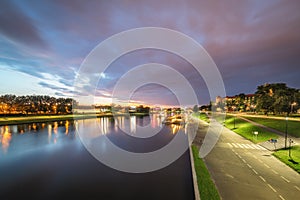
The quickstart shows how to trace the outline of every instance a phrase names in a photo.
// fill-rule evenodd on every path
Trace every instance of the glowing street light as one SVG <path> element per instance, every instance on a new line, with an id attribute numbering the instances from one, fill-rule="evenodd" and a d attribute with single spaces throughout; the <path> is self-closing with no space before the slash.
<path id="1" fill-rule="evenodd" d="M 285 132 L 285 149 L 287 149 L 287 141 L 288 127 L 288 117 L 284 118 L 286 119 L 286 123 Z"/>
<path id="2" fill-rule="evenodd" d="M 293 106 L 296 106 L 297 104 L 298 103 L 295 102 L 291 103 L 291 115 L 293 112 Z"/>

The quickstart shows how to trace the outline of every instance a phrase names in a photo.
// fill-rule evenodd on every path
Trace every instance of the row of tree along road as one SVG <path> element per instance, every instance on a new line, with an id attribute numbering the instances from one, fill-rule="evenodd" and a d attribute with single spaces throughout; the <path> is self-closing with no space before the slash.
<path id="1" fill-rule="evenodd" d="M 246 94 L 242 93 L 238 95 L 232 96 L 221 97 L 217 97 L 215 102 L 211 102 L 210 105 L 200 107 L 201 110 L 208 110 L 215 109 L 219 111 L 236 112 L 236 111 L 243 112 L 253 112 L 267 114 L 274 114 L 278 115 L 295 113 L 299 113 L 300 106 L 300 90 L 295 88 L 288 87 L 285 83 L 271 83 L 273 84 L 266 83 L 266 84 L 258 86 L 255 94 Z"/>

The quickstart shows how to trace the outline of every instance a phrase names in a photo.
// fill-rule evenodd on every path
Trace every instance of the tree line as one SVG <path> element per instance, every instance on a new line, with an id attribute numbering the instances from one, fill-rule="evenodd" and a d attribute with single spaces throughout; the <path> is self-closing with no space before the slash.
<path id="1" fill-rule="evenodd" d="M 25 115 L 32 114 L 67 114 L 72 113 L 72 107 L 73 103 L 77 103 L 71 98 L 57 98 L 45 95 L 33 95 L 19 96 L 7 94 L 8 95 L 4 95 L 0 96 L 0 114 L 27 114 Z"/>
<path id="2" fill-rule="evenodd" d="M 214 108 L 218 111 L 239 112 L 257 112 L 265 114 L 284 114 L 288 115 L 292 113 L 296 113 L 300 108 L 300 90 L 293 88 L 289 87 L 284 83 L 271 83 L 273 84 L 266 83 L 266 84 L 258 86 L 255 94 L 249 94 L 247 95 L 243 93 L 230 97 L 223 97 L 225 98 L 217 97 L 215 102 L 209 102 L 211 104 L 200 107 L 200 109 L 210 110 Z"/>
<path id="3" fill-rule="evenodd" d="M 300 100 L 300 90 L 298 89 L 288 87 L 285 83 L 276 83 L 272 84 L 267 84 L 261 85 L 257 87 L 256 96 L 256 110 L 265 114 L 272 113 L 276 114 L 280 114 L 287 113 L 288 116 L 291 113 L 297 112 L 299 108 Z"/>

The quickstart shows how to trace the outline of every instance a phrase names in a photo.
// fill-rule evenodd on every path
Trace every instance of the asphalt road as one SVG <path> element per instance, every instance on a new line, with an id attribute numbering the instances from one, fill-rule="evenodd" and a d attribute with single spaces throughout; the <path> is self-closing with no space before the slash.
<path id="1" fill-rule="evenodd" d="M 281 162 L 271 155 L 272 152 L 265 149 L 262 146 L 254 144 L 238 135 L 225 127 L 224 128 L 218 142 L 214 148 L 204 159 L 207 166 L 216 184 L 222 199 L 228 199 L 232 200 L 237 199 L 270 199 L 274 200 L 279 199 L 283 200 L 284 199 L 289 200 L 299 199 L 300 195 L 300 175 Z"/>

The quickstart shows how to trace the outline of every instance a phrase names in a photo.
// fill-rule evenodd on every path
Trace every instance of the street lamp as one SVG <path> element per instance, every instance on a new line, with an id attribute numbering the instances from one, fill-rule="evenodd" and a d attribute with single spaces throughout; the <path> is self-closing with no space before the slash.
<path id="1" fill-rule="evenodd" d="M 293 112 L 293 106 L 296 106 L 297 104 L 298 103 L 295 102 L 291 103 L 291 115 Z"/>
<path id="2" fill-rule="evenodd" d="M 285 149 L 287 149 L 287 141 L 288 127 L 288 117 L 284 118 L 286 119 L 286 123 L 285 132 Z"/>
<path id="3" fill-rule="evenodd" d="M 293 141 L 292 139 L 289 139 L 289 156 L 291 159 L 291 148 Z"/>
<path id="4" fill-rule="evenodd" d="M 236 120 L 236 114 L 234 114 L 234 128 L 235 130 Z M 235 112 L 235 108 L 237 107 L 234 106 L 232 107 Z"/>

